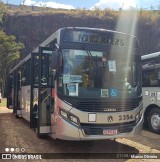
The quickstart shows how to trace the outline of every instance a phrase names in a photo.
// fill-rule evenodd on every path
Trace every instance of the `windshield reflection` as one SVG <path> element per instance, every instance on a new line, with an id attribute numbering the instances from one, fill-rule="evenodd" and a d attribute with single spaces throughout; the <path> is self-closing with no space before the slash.
<path id="1" fill-rule="evenodd" d="M 96 97 L 102 98 L 103 97 L 109 98 L 110 97 L 121 97 L 125 94 L 129 97 L 137 96 L 138 88 L 138 82 L 137 63 L 133 60 L 127 63 L 124 61 L 125 57 L 124 56 L 116 58 L 115 55 L 110 56 L 107 52 L 94 51 L 90 51 L 89 55 L 86 50 L 62 49 L 63 66 L 63 70 L 59 73 L 58 86 L 58 92 L 63 95 L 78 97 L 83 97 L 87 98 Z M 121 53 L 116 53 L 119 55 Z"/>

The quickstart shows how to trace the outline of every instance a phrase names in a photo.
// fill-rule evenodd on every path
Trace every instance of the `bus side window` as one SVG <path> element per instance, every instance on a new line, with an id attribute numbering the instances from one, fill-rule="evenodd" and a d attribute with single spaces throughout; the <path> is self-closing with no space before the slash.
<path id="1" fill-rule="evenodd" d="M 153 86 L 157 86 L 158 84 L 158 73 L 157 69 L 152 69 L 154 70 L 150 71 L 150 85 Z"/>
<path id="2" fill-rule="evenodd" d="M 145 69 L 142 73 L 142 86 L 145 87 L 150 87 L 150 75 L 149 71 L 145 71 Z"/>

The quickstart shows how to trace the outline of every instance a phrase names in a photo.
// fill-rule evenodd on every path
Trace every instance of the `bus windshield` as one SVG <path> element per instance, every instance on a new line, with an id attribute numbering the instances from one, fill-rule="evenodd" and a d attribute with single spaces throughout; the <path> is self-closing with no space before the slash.
<path id="1" fill-rule="evenodd" d="M 120 52 L 113 53 L 111 54 L 107 52 L 95 51 L 80 50 L 74 49 L 62 49 L 62 69 L 59 73 L 58 78 L 58 93 L 67 96 L 79 97 L 84 98 L 107 98 L 120 97 L 118 98 L 125 97 L 135 97 L 139 95 L 139 88 L 138 70 L 137 72 L 138 65 L 133 56 L 128 62 L 123 60 L 126 60 L 126 55 Z"/>

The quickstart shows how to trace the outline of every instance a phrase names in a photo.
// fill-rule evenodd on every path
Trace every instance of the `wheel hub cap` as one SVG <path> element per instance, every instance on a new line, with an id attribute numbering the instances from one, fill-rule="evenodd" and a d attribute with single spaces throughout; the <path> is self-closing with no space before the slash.
<path id="1" fill-rule="evenodd" d="M 151 123 L 153 128 L 156 129 L 160 129 L 160 115 L 158 114 L 153 114 L 151 118 Z"/>

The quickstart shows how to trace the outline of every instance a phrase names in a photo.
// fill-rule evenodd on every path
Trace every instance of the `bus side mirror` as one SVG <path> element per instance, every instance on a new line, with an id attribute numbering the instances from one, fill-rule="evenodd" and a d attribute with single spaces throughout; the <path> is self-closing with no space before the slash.
<path id="1" fill-rule="evenodd" d="M 56 74 L 58 63 L 58 52 L 57 51 L 53 51 L 51 56 L 50 59 L 51 64 L 50 65 L 50 69 L 51 67 L 50 72 L 51 77 L 52 75 L 52 80 L 54 81 Z"/>
<path id="2" fill-rule="evenodd" d="M 51 59 L 52 61 L 52 68 L 54 71 L 57 67 L 58 61 L 58 55 L 57 51 L 53 51 Z"/>
<path id="3" fill-rule="evenodd" d="M 52 69 L 52 73 L 53 81 L 56 75 L 56 69 Z"/>

